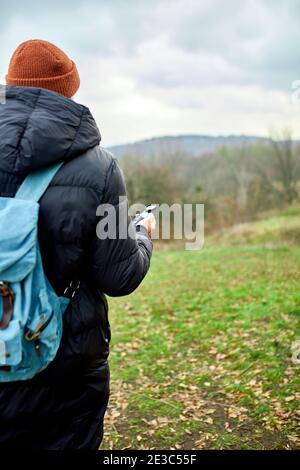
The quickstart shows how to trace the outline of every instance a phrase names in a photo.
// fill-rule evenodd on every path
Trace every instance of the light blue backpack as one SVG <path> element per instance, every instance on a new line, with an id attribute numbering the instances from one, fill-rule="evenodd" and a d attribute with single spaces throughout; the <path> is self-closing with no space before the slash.
<path id="1" fill-rule="evenodd" d="M 8 382 L 29 379 L 42 370 L 54 359 L 60 343 L 62 334 L 62 316 L 69 302 L 69 299 L 57 296 L 47 279 L 44 273 L 38 240 L 38 231 L 39 201 L 62 163 L 48 168 L 34 172 L 25 179 L 14 198 L 0 197 L 0 382 Z"/>

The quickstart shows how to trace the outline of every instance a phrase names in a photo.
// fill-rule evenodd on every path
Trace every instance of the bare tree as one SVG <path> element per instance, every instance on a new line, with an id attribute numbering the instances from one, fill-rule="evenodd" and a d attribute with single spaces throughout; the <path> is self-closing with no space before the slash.
<path id="1" fill-rule="evenodd" d="M 291 203 L 298 199 L 297 184 L 297 167 L 299 163 L 296 153 L 296 147 L 293 141 L 289 130 L 283 131 L 281 139 L 275 138 L 271 138 L 271 153 L 274 157 L 276 161 L 275 172 L 276 172 L 275 176 L 281 185 L 280 189 L 285 202 Z"/>

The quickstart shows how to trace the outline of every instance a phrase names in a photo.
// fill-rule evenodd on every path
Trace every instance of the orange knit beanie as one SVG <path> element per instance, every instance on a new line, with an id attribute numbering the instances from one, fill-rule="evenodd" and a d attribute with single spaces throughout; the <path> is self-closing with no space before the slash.
<path id="1" fill-rule="evenodd" d="M 64 52 L 54 45 L 46 41 L 34 39 L 24 42 L 17 47 L 10 61 L 8 72 L 6 76 L 6 82 L 8 85 L 37 87 L 49 89 L 70 98 L 75 94 L 79 87 L 80 83 L 79 75 L 75 64 Z"/>

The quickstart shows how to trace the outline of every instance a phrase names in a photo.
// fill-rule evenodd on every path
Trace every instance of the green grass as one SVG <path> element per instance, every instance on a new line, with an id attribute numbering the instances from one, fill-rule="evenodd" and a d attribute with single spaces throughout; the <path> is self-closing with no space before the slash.
<path id="1" fill-rule="evenodd" d="M 291 345 L 300 335 L 300 247 L 286 247 L 269 249 L 262 247 L 207 248 L 198 252 L 178 251 L 154 253 L 150 272 L 143 284 L 132 296 L 111 300 L 110 318 L 113 334 L 111 353 L 112 396 L 106 420 L 106 430 L 103 448 L 162 449 L 252 449 L 299 448 L 299 377 L 300 367 L 291 362 Z"/>

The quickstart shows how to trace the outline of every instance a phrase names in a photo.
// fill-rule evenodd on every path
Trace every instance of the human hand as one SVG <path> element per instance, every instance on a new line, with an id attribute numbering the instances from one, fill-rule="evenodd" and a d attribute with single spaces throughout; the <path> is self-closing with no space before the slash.
<path id="1" fill-rule="evenodd" d="M 141 220 L 138 224 L 144 226 L 146 229 L 150 238 L 152 237 L 156 227 L 156 221 L 154 216 L 152 213 L 148 213 L 150 214 L 145 218 Z"/>

